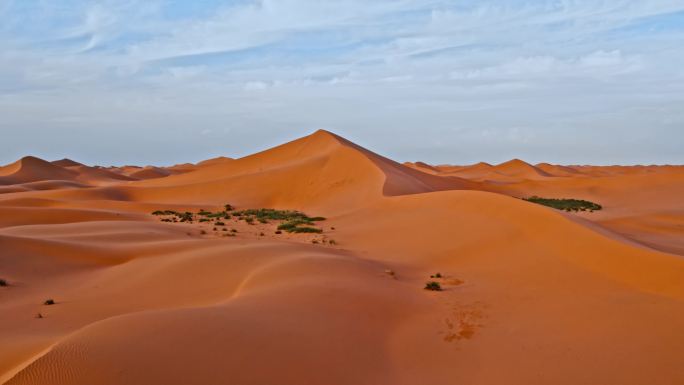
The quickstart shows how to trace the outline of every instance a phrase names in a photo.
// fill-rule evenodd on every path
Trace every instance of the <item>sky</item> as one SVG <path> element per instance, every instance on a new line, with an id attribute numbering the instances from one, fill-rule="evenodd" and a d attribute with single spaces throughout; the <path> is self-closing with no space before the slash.
<path id="1" fill-rule="evenodd" d="M 496 163 L 514 158 L 570 164 L 684 164 L 684 1 L 680 0 L 307 0 L 263 0 L 259 1 L 177 0 L 0 0 L 0 164 L 8 163 L 28 154 L 51 160 L 66 157 L 89 164 L 176 164 L 220 156 L 241 157 L 324 128 L 397 161 L 462 164 L 484 161 Z"/>

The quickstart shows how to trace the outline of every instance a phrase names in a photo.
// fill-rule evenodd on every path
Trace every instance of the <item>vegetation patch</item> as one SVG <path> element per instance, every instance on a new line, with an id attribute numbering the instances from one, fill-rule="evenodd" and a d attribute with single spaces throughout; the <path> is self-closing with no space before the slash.
<path id="1" fill-rule="evenodd" d="M 596 203 L 584 200 L 572 199 L 565 199 L 543 198 L 535 196 L 528 198 L 522 198 L 526 201 L 542 205 L 569 212 L 587 211 L 591 212 L 601 210 L 602 206 Z"/>
<path id="2" fill-rule="evenodd" d="M 258 209 L 248 209 L 237 211 L 231 204 L 226 204 L 223 211 L 213 212 L 207 210 L 201 209 L 196 213 L 188 212 L 180 212 L 172 210 L 158 210 L 151 213 L 156 216 L 161 216 L 160 220 L 164 222 L 184 222 L 193 223 L 193 221 L 204 222 L 210 222 L 213 218 L 215 226 L 225 226 L 224 222 L 219 219 L 230 220 L 232 216 L 234 220 L 242 220 L 251 225 L 256 225 L 257 223 L 266 224 L 273 222 L 278 222 L 276 234 L 280 234 L 284 231 L 290 233 L 323 233 L 323 229 L 316 227 L 316 222 L 324 221 L 327 218 L 321 217 L 310 217 L 300 211 L 292 210 L 280 210 L 264 208 Z M 233 233 L 238 231 L 234 229 Z"/>
<path id="3" fill-rule="evenodd" d="M 44 301 L 44 305 L 53 305 L 57 303 L 52 299 L 48 299 Z"/>
<path id="4" fill-rule="evenodd" d="M 8 284 L 6 280 L 4 279 L 0 279 L 0 287 L 4 287 L 8 286 Z"/>
<path id="5" fill-rule="evenodd" d="M 426 283 L 425 290 L 436 291 L 440 291 L 442 290 L 441 286 L 438 282 L 432 281 Z"/>

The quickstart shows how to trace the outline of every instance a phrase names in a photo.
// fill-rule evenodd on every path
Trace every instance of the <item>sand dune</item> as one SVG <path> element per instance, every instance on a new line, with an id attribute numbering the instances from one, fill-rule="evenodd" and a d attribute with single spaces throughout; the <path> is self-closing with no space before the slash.
<path id="1" fill-rule="evenodd" d="M 540 163 L 533 166 L 538 169 L 550 175 L 555 176 L 574 176 L 581 172 L 569 166 L 557 165 L 546 163 Z"/>
<path id="2" fill-rule="evenodd" d="M 74 180 L 77 174 L 76 173 L 38 158 L 30 156 L 27 156 L 9 165 L 0 167 L 0 185 L 20 184 L 25 183 L 47 180 Z"/>
<path id="3" fill-rule="evenodd" d="M 222 162 L 203 167 L 194 172 L 138 183 L 129 191 L 137 200 L 167 202 L 188 202 L 219 205 L 228 201 L 245 206 L 257 206 L 302 209 L 306 208 L 316 211 L 325 209 L 330 212 L 351 211 L 385 195 L 401 195 L 449 189 L 474 188 L 478 183 L 458 178 L 441 178 L 420 172 L 368 151 L 326 131 L 319 131 L 311 135 L 253 155 L 227 162 Z"/>
<path id="4" fill-rule="evenodd" d="M 552 175 L 537 167 L 518 159 L 514 159 L 500 164 L 493 167 L 494 171 L 507 176 L 517 177 L 527 179 L 535 179 L 541 177 L 548 177 Z"/>
<path id="5" fill-rule="evenodd" d="M 57 166 L 64 167 L 73 167 L 84 166 L 84 164 L 77 162 L 67 158 L 63 159 L 51 162 L 51 163 Z"/>
<path id="6" fill-rule="evenodd" d="M 172 175 L 172 172 L 158 167 L 149 166 L 140 170 L 130 173 L 129 176 L 136 179 L 150 179 L 168 177 L 166 176 Z"/>
<path id="7" fill-rule="evenodd" d="M 240 159 L 219 159 L 164 168 L 125 167 L 102 169 L 64 160 L 51 163 L 31 157 L 1 168 L 0 221 L 0 275 L 9 285 L 0 289 L 0 384 L 367 384 L 410 385 L 426 383 L 509 384 L 676 384 L 684 382 L 680 353 L 684 343 L 684 226 L 684 166 L 615 167 L 535 165 L 516 160 L 494 166 L 484 163 L 467 166 L 430 165 L 421 162 L 400 164 L 323 130 L 311 135 Z M 219 210 L 228 202 L 240 209 L 264 207 L 301 210 L 328 218 L 319 224 L 323 234 L 276 234 L 277 223 L 249 224 L 228 216 L 226 224 L 161 222 L 152 210 Z M 605 206 L 598 212 L 568 213 L 517 199 L 533 195 L 589 199 Z M 428 280 L 438 281 L 444 290 L 435 292 L 422 289 Z M 56 305 L 42 305 L 50 297 Z"/>
<path id="8" fill-rule="evenodd" d="M 235 159 L 228 157 L 227 157 L 222 156 L 214 158 L 205 160 L 198 163 L 197 166 L 201 167 L 205 166 L 209 166 L 219 164 L 223 164 L 232 162 Z"/>

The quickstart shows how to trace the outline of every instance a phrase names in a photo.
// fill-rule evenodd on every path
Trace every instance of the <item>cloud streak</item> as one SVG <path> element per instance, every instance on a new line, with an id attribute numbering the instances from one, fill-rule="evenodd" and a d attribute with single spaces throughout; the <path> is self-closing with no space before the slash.
<path id="1" fill-rule="evenodd" d="M 6 139 L 0 146 L 5 162 L 32 150 L 48 157 L 83 155 L 85 161 L 109 163 L 121 160 L 117 148 L 132 146 L 129 161 L 160 163 L 201 159 L 213 155 L 239 155 L 262 147 L 265 134 L 273 143 L 322 127 L 338 131 L 402 160 L 419 159 L 436 162 L 498 161 L 517 156 L 534 161 L 621 163 L 684 162 L 680 149 L 684 144 L 684 51 L 684 5 L 681 1 L 659 0 L 464 1 L 384 0 L 334 0 L 315 2 L 301 0 L 223 1 L 188 2 L 153 0 L 39 2 L 0 0 L 0 130 Z M 94 150 L 86 153 L 68 141 L 53 141 L 62 129 L 80 136 Z M 630 138 L 649 130 L 663 138 L 652 138 L 649 148 L 638 149 Z M 611 150 L 585 143 L 585 137 L 611 145 Z M 416 144 L 421 141 L 443 143 L 432 151 Z M 156 137 L 179 138 L 158 149 Z"/>

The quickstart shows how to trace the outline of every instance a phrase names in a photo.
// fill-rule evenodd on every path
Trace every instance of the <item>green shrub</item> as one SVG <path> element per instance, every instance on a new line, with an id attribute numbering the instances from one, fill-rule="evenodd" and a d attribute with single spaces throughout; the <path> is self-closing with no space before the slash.
<path id="1" fill-rule="evenodd" d="M 574 211 L 588 211 L 592 212 L 597 210 L 601 210 L 602 206 L 596 203 L 584 200 L 572 199 L 565 199 L 543 198 L 535 196 L 528 198 L 522 198 L 526 201 L 542 205 L 569 212 Z"/>
<path id="2" fill-rule="evenodd" d="M 310 227 L 295 227 L 287 231 L 289 232 L 294 233 L 322 233 L 322 230 L 318 228 Z"/>
<path id="3" fill-rule="evenodd" d="M 165 215 L 179 215 L 181 214 L 177 212 L 172 210 L 168 210 L 160 211 L 162 210 L 157 210 L 152 213 L 152 215 L 160 216 Z"/>
<path id="4" fill-rule="evenodd" d="M 303 219 L 296 219 L 288 221 L 282 224 L 277 227 L 278 230 L 283 230 L 292 233 L 322 233 L 322 230 L 314 227 L 310 227 L 311 222 Z"/>
<path id="5" fill-rule="evenodd" d="M 442 290 L 441 286 L 438 282 L 432 281 L 426 283 L 425 290 L 437 291 L 441 291 Z"/>
<path id="6" fill-rule="evenodd" d="M 288 220 L 286 221 L 297 219 L 309 222 L 326 220 L 322 217 L 317 217 L 311 218 L 302 212 L 291 210 L 280 210 L 263 208 L 261 209 L 249 209 L 236 212 L 234 214 L 254 217 L 259 220 L 261 219 L 270 220 Z"/>
<path id="7" fill-rule="evenodd" d="M 283 230 L 288 231 L 296 227 L 298 225 L 296 224 L 288 222 L 282 224 L 277 227 L 278 230 Z"/>

